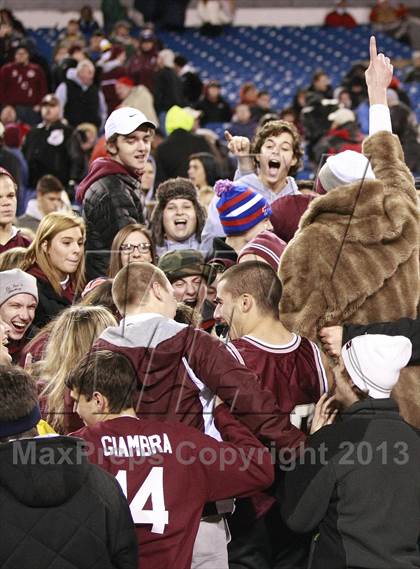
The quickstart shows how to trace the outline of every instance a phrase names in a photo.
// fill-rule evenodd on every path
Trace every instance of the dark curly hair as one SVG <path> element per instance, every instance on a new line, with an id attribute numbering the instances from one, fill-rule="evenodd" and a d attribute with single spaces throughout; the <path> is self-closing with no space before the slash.
<path id="1" fill-rule="evenodd" d="M 201 235 L 206 219 L 206 214 L 205 210 L 198 201 L 198 195 L 196 189 L 189 179 L 178 177 L 167 180 L 160 184 L 156 193 L 157 203 L 153 211 L 151 219 L 151 229 L 154 240 L 157 246 L 163 246 L 165 237 L 163 225 L 163 212 L 168 202 L 174 199 L 186 199 L 191 201 L 194 207 L 196 213 L 197 223 L 195 235 L 198 241 L 201 242 Z"/>
<path id="2" fill-rule="evenodd" d="M 267 138 L 271 136 L 277 136 L 284 132 L 285 132 L 291 135 L 293 142 L 293 155 L 297 160 L 296 164 L 290 167 L 289 174 L 290 176 L 294 176 L 298 171 L 302 164 L 303 150 L 301 144 L 301 138 L 295 126 L 290 122 L 282 120 L 276 120 L 268 122 L 258 129 L 253 141 L 251 152 L 255 154 L 260 154 L 261 149 Z"/>

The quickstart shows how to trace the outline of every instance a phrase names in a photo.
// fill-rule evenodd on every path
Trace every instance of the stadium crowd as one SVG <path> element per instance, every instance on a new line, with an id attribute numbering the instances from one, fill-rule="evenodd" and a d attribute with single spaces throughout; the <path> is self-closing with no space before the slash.
<path id="1" fill-rule="evenodd" d="M 51 64 L 44 59 L 22 25 L 9 10 L 0 10 L 0 523 L 0 566 L 5 569 L 39 568 L 262 569 L 414 569 L 420 567 L 420 454 L 419 199 L 414 176 L 420 172 L 419 132 L 408 97 L 393 73 L 392 63 L 370 38 L 368 66 L 353 66 L 334 91 L 326 70 L 316 70 L 308 87 L 297 92 L 290 108 L 273 109 L 270 92 L 245 82 L 232 109 L 218 80 L 203 81 L 184 55 L 165 48 L 151 23 L 134 34 L 133 21 L 109 11 L 102 31 L 87 5 L 58 37 Z M 234 2 L 200 2 L 204 35 L 219 35 L 232 18 Z M 356 26 L 345 14 L 345 2 L 339 2 L 327 25 Z M 419 81 L 419 53 L 415 53 L 407 81 Z M 229 123 L 222 140 L 208 127 L 215 123 Z M 296 178 L 304 160 L 312 175 L 307 181 Z M 226 18 L 215 20 L 214 3 Z"/>

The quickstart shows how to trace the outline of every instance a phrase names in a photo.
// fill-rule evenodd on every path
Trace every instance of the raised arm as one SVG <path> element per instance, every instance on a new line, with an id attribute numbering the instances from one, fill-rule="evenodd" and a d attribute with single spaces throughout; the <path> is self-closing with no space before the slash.
<path id="1" fill-rule="evenodd" d="M 247 173 L 254 172 L 255 168 L 253 160 L 250 154 L 251 143 L 248 138 L 241 136 L 233 136 L 227 129 L 225 132 L 225 138 L 228 144 L 229 151 L 237 158 L 238 162 L 235 178 L 236 179 L 242 175 Z"/>
<path id="2" fill-rule="evenodd" d="M 370 107 L 369 116 L 369 137 L 363 142 L 363 153 L 369 158 L 373 170 L 377 179 L 382 181 L 388 186 L 392 186 L 404 194 L 409 194 L 413 201 L 418 201 L 413 183 L 413 178 L 410 171 L 405 163 L 403 151 L 398 137 L 392 135 L 392 130 L 390 113 L 387 103 L 387 89 L 393 77 L 393 67 L 388 57 L 381 53 L 377 53 L 376 41 L 374 35 L 370 39 L 370 63 L 365 75 L 368 91 Z"/>
<path id="3" fill-rule="evenodd" d="M 393 66 L 388 57 L 381 53 L 377 53 L 376 39 L 371 35 L 370 42 L 370 63 L 365 75 L 368 91 L 370 108 L 369 113 L 369 134 L 371 135 L 379 131 L 387 131 L 392 132 L 390 113 L 387 104 L 387 89 L 393 77 Z"/>

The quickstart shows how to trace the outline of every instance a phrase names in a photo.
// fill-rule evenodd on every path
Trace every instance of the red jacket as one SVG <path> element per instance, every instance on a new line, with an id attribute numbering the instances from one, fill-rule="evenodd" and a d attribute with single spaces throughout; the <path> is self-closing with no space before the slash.
<path id="1" fill-rule="evenodd" d="M 138 374 L 138 397 L 136 410 L 145 418 L 181 422 L 210 434 L 216 432 L 212 419 L 213 398 L 215 393 L 231 407 L 231 411 L 265 444 L 274 444 L 276 448 L 295 448 L 305 441 L 305 434 L 290 423 L 289 415 L 282 412 L 275 403 L 271 392 L 260 387 L 257 376 L 237 361 L 224 343 L 205 332 L 156 314 L 144 314 L 124 318 L 119 326 L 107 328 L 95 343 L 93 347 L 123 353 L 131 360 Z"/>
<path id="2" fill-rule="evenodd" d="M 108 114 L 109 114 L 122 103 L 116 92 L 115 86 L 118 79 L 129 74 L 126 68 L 122 66 L 117 66 L 119 67 L 115 67 L 109 71 L 103 71 L 101 75 L 101 81 L 100 86 L 105 98 Z"/>
<path id="3" fill-rule="evenodd" d="M 38 64 L 30 63 L 27 65 L 12 63 L 4 64 L 0 69 L 0 103 L 4 105 L 8 104 L 13 105 L 34 106 L 40 104 L 41 100 L 47 93 L 47 83 L 44 71 Z"/>
<path id="4" fill-rule="evenodd" d="M 325 21 L 325 25 L 329 27 L 342 27 L 350 29 L 356 27 L 357 23 L 351 14 L 347 13 L 341 13 L 334 11 L 327 14 Z"/>

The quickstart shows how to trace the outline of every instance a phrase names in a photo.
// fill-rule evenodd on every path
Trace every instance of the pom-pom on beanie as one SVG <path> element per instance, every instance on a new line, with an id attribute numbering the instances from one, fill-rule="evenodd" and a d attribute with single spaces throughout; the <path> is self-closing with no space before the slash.
<path id="1" fill-rule="evenodd" d="M 219 199 L 216 205 L 223 228 L 227 236 L 240 234 L 245 232 L 270 216 L 272 212 L 269 204 L 263 196 L 257 193 L 252 189 L 243 185 L 236 185 L 229 180 L 218 180 L 214 186 L 214 190 Z"/>

